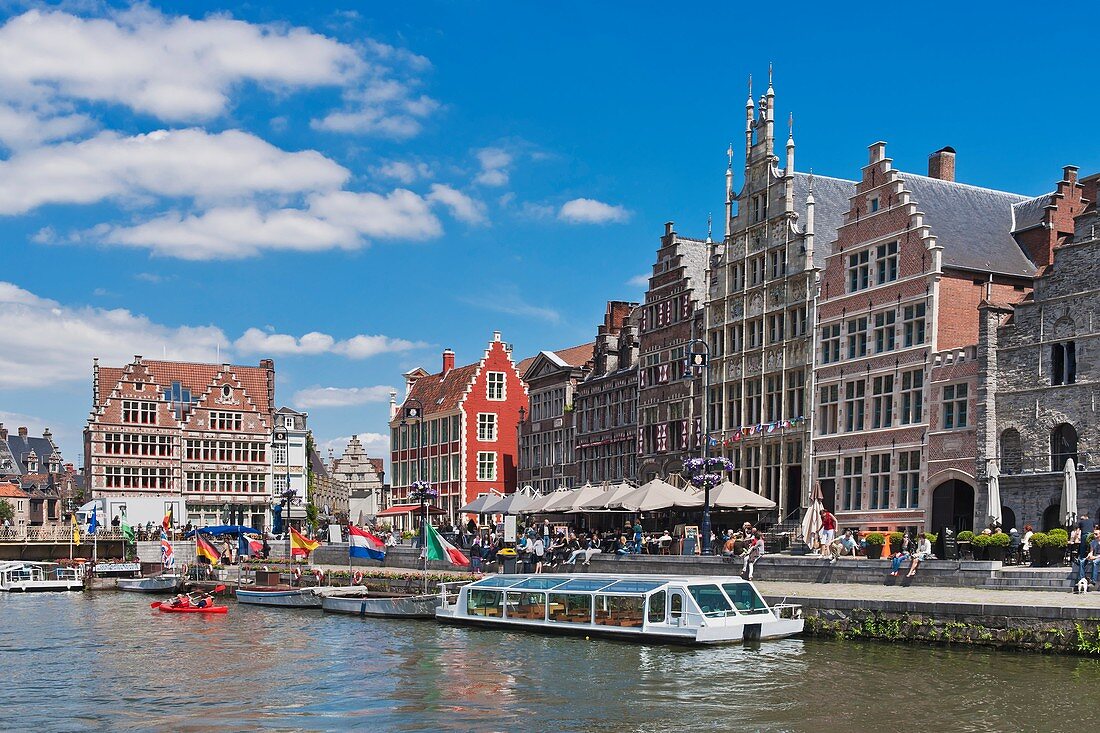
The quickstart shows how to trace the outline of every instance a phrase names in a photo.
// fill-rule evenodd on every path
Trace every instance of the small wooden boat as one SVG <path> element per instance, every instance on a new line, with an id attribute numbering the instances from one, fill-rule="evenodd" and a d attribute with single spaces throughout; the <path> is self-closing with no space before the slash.
<path id="1" fill-rule="evenodd" d="M 117 578 L 116 583 L 116 588 L 121 591 L 148 593 L 168 593 L 173 592 L 182 585 L 183 580 L 181 576 L 173 574 L 162 574 L 153 576 L 137 578 Z"/>
<path id="2" fill-rule="evenodd" d="M 161 604 L 157 607 L 159 611 L 167 613 L 191 613 L 214 614 L 225 614 L 229 611 L 227 606 L 211 606 L 200 608 L 192 606 L 182 606 L 174 607 L 167 604 Z"/>
<path id="3" fill-rule="evenodd" d="M 331 589 L 322 594 L 321 607 L 326 612 L 350 614 L 365 617 L 396 618 L 433 618 L 439 602 L 439 594 L 415 595 L 371 591 L 357 587 Z"/>
<path id="4" fill-rule="evenodd" d="M 318 608 L 322 607 L 321 596 L 317 592 L 325 589 L 318 587 L 312 587 L 300 588 L 283 585 L 277 586 L 253 586 L 236 589 L 237 602 L 244 604 L 272 606 L 295 608 Z"/>

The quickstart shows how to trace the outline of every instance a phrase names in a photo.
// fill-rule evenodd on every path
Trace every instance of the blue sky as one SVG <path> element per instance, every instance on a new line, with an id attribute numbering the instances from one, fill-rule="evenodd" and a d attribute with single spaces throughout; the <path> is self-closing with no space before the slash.
<path id="1" fill-rule="evenodd" d="M 255 364 L 266 355 L 277 360 L 277 401 L 308 411 L 317 438 L 337 445 L 352 433 L 371 434 L 369 448 L 383 452 L 388 392 L 413 365 L 437 370 L 443 347 L 455 348 L 459 364 L 476 359 L 495 328 L 523 355 L 589 341 L 608 298 L 638 299 L 666 219 L 682 233 L 703 237 L 709 212 L 720 234 L 727 144 L 733 141 L 738 172 L 748 74 L 759 96 L 773 61 L 779 120 L 795 113 L 796 168 L 844 178 L 857 176 L 869 143 L 883 139 L 897 167 L 923 173 L 928 153 L 949 144 L 958 150 L 958 178 L 964 182 L 1034 195 L 1050 189 L 1066 163 L 1099 171 L 1096 82 L 1086 64 L 1098 11 L 1080 5 L 1072 18 L 1031 22 L 1034 7 L 872 5 L 839 12 L 825 4 L 782 4 L 763 16 L 761 4 L 426 2 L 379 3 L 109 4 L 83 2 L 42 7 L 5 3 L 0 34 L 0 421 L 51 427 L 73 461 L 90 401 L 90 358 L 119 365 L 135 353 Z"/>

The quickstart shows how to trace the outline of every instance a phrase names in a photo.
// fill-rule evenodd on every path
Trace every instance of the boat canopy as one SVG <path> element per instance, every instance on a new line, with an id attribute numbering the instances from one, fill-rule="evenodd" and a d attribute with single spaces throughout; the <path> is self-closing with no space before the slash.
<path id="1" fill-rule="evenodd" d="M 528 575 L 502 575 L 488 576 L 469 584 L 468 588 L 503 590 L 530 590 L 564 592 L 578 592 L 623 595 L 644 595 L 670 584 L 679 586 L 721 583 L 743 583 L 748 587 L 752 586 L 746 581 L 724 577 L 717 579 L 706 576 L 636 576 L 626 579 L 619 576 L 585 576 L 540 574 Z"/>
<path id="2" fill-rule="evenodd" d="M 259 530 L 241 525 L 218 525 L 199 528 L 187 533 L 185 537 L 193 537 L 197 533 L 207 534 L 217 536 L 228 534 L 261 534 Z"/>

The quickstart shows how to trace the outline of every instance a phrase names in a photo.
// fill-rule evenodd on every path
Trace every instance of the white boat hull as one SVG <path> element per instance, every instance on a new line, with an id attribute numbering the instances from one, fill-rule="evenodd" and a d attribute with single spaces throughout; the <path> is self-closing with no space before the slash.
<path id="1" fill-rule="evenodd" d="M 321 608 L 321 597 L 315 594 L 313 588 L 293 588 L 284 590 L 265 590 L 237 589 L 236 596 L 238 603 L 244 604 L 296 608 Z"/>
<path id="2" fill-rule="evenodd" d="M 434 617 L 439 601 L 438 595 L 415 596 L 381 595 L 339 596 L 328 596 L 324 598 L 321 605 L 325 612 L 350 614 L 365 617 L 398 618 L 418 618 L 429 619 Z"/>
<path id="3" fill-rule="evenodd" d="M 83 582 L 79 580 L 36 580 L 34 581 L 16 581 L 1 587 L 0 590 L 11 592 L 52 592 L 83 591 Z"/>
<path id="4" fill-rule="evenodd" d="M 142 578 L 120 578 L 116 580 L 116 588 L 121 591 L 148 593 L 167 593 L 177 590 L 183 578 L 176 575 L 161 575 Z"/>

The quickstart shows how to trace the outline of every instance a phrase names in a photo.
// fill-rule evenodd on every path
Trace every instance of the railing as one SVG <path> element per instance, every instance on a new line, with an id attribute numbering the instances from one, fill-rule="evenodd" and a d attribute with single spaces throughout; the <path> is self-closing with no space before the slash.
<path id="1" fill-rule="evenodd" d="M 1074 457 L 1078 471 L 1100 471 L 1100 452 L 1079 451 L 1074 454 L 1041 454 L 1029 456 L 1013 457 L 1000 456 L 999 461 L 999 471 L 1002 476 L 1013 475 L 1022 475 L 1042 473 L 1061 473 L 1064 469 L 1065 462 L 1070 457 Z"/>
<path id="2" fill-rule="evenodd" d="M 0 542 L 14 542 L 69 543 L 72 538 L 72 526 L 65 524 L 56 525 L 11 527 L 0 528 Z M 95 535 L 101 541 L 121 541 L 123 537 L 120 529 L 112 528 L 100 528 Z M 93 535 L 87 535 L 81 527 L 80 531 L 82 543 L 89 544 L 93 542 Z"/>

